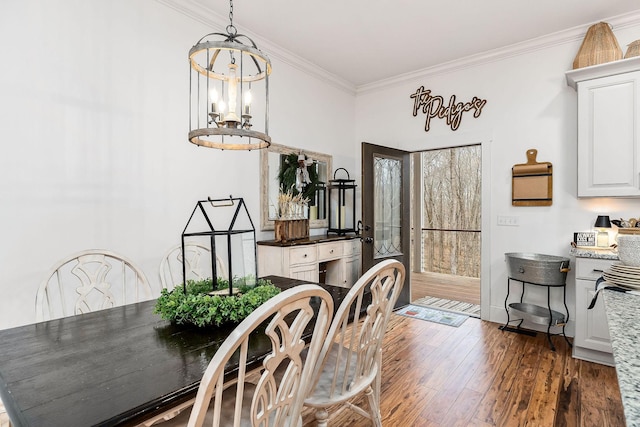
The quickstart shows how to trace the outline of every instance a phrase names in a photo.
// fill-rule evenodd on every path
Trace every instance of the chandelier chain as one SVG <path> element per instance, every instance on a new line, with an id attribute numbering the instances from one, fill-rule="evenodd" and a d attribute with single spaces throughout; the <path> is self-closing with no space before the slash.
<path id="1" fill-rule="evenodd" d="M 229 17 L 230 23 L 226 28 L 228 35 L 233 39 L 237 34 L 237 30 L 233 24 L 233 0 L 230 0 L 230 6 Z"/>

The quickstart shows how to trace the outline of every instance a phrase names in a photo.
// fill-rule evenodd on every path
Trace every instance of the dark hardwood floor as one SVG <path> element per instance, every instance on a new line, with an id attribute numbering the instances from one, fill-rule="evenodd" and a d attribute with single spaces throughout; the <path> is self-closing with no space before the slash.
<path id="1" fill-rule="evenodd" d="M 534 337 L 498 330 L 498 324 L 470 318 L 457 328 L 405 317 L 393 314 L 385 338 L 383 356 L 381 412 L 384 426 L 435 426 L 440 427 L 463 426 L 577 426 L 625 426 L 624 416 L 614 368 L 573 359 L 570 348 L 561 337 L 553 337 L 557 352 L 549 350 L 545 334 L 539 333 Z M 330 426 L 370 426 L 369 421 L 346 408 L 331 413 Z M 304 410 L 304 426 L 314 425 L 312 412 Z"/>

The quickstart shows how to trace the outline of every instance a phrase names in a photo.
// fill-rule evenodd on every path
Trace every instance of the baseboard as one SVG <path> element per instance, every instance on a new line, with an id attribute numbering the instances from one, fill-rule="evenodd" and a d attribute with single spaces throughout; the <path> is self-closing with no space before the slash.
<path id="1" fill-rule="evenodd" d="M 577 359 L 584 360 L 590 362 L 601 364 L 614 367 L 615 365 L 613 354 L 585 348 L 581 347 L 573 346 L 573 357 Z"/>

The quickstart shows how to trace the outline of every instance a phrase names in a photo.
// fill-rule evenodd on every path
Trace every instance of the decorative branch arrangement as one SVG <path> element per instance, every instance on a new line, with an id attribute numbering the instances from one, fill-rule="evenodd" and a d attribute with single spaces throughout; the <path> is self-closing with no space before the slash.
<path id="1" fill-rule="evenodd" d="M 278 198 L 278 215 L 279 219 L 305 219 L 305 208 L 311 199 L 304 197 L 303 193 L 299 193 L 295 195 L 289 190 L 284 193 L 280 192 Z"/>

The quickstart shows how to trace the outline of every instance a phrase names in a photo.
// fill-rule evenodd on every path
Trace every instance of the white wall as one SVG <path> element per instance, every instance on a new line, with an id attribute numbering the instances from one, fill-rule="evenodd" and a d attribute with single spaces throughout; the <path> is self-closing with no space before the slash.
<path id="1" fill-rule="evenodd" d="M 490 259 L 486 261 L 490 268 L 490 315 L 482 314 L 494 321 L 506 321 L 504 306 L 507 277 L 504 252 L 530 252 L 568 256 L 574 231 L 590 230 L 598 214 L 627 218 L 640 216 L 640 200 L 577 199 L 577 124 L 577 93 L 566 84 L 564 73 L 571 68 L 583 36 L 566 40 L 566 34 L 559 34 L 476 58 L 472 61 L 462 61 L 410 76 L 398 77 L 398 81 L 363 89 L 357 98 L 356 117 L 356 140 L 411 150 L 421 150 L 490 139 L 490 171 L 484 175 L 491 185 L 488 227 L 482 230 L 483 239 L 490 239 Z M 511 166 L 528 161 L 525 152 L 531 148 L 538 149 L 538 161 L 548 161 L 553 163 L 553 205 L 548 207 L 515 207 L 511 205 Z M 424 132 L 424 115 L 412 116 L 413 100 L 409 97 L 421 85 L 446 99 L 455 94 L 458 101 L 467 102 L 475 96 L 488 100 L 479 118 L 474 118 L 470 112 L 463 115 L 459 129 L 454 132 L 441 119 L 432 119 L 430 132 Z M 628 43 L 640 38 L 640 12 L 635 16 L 604 21 L 625 23 L 614 27 L 614 32 L 624 52 Z M 521 224 L 517 227 L 497 226 L 497 215 L 517 216 Z M 575 317 L 575 304 L 573 298 L 573 272 L 567 277 L 570 314 Z M 537 293 L 530 301 L 534 302 L 543 295 Z M 586 25 L 578 34 L 584 35 L 587 29 Z"/>
<path id="2" fill-rule="evenodd" d="M 244 197 L 255 225 L 259 228 L 259 153 L 222 151 L 197 147 L 188 142 L 188 50 L 201 36 L 217 29 L 195 21 L 154 0 L 58 0 L 4 0 L 0 6 L 0 160 L 0 272 L 0 329 L 34 322 L 35 293 L 48 268 L 68 254 L 90 248 L 108 248 L 129 257 L 144 270 L 155 289 L 159 289 L 158 267 L 162 253 L 177 242 L 196 201 L 209 197 Z M 354 168 L 353 141 L 354 96 L 272 57 L 270 134 L 276 143 L 334 154 L 334 167 Z M 258 233 L 258 239 L 272 238 L 272 233 Z"/>
<path id="3" fill-rule="evenodd" d="M 48 268 L 67 254 L 87 248 L 110 248 L 136 261 L 158 289 L 157 269 L 162 253 L 177 241 L 196 200 L 208 197 L 244 196 L 255 225 L 259 225 L 259 152 L 226 152 L 196 147 L 187 141 L 188 68 L 187 51 L 201 36 L 219 28 L 197 22 L 154 0 L 56 0 L 4 0 L 0 5 L 0 177 L 0 272 L 0 329 L 33 322 L 35 293 Z M 514 48 L 514 55 L 400 79 L 363 90 L 357 97 L 290 64 L 285 56 L 273 55 L 255 40 L 272 58 L 270 134 L 276 143 L 333 154 L 334 168 L 345 167 L 359 180 L 360 141 L 414 150 L 438 147 L 489 135 L 491 140 L 489 227 L 482 231 L 492 241 L 489 253 L 491 319 L 501 320 L 506 283 L 504 252 L 521 251 L 567 255 L 573 231 L 589 229 L 599 212 L 626 218 L 640 215 L 639 200 L 576 199 L 576 94 L 563 80 L 580 45 L 581 37 L 570 41 L 522 51 Z M 552 207 L 512 207 L 510 200 L 511 165 L 526 162 L 525 150 L 537 147 L 539 160 L 554 164 L 554 199 Z M 453 132 L 437 119 L 428 133 L 423 130 L 423 117 L 411 117 L 411 95 L 420 84 L 447 98 L 454 93 L 461 101 L 477 96 L 488 100 L 479 119 L 466 114 L 458 131 Z M 640 17 L 613 27 L 621 46 L 640 38 Z M 520 227 L 496 227 L 496 215 L 518 215 Z M 258 239 L 272 238 L 272 232 L 258 233 Z"/>

